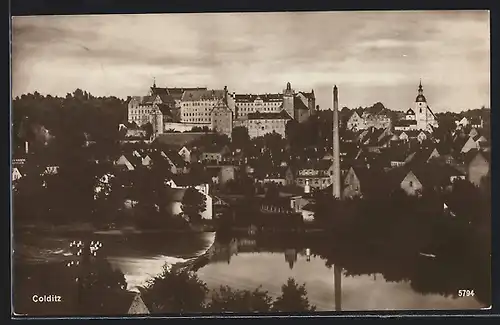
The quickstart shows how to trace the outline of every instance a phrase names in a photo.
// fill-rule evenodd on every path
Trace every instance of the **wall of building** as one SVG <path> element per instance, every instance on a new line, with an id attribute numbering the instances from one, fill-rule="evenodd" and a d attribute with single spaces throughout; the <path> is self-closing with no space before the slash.
<path id="1" fill-rule="evenodd" d="M 310 116 L 311 111 L 307 110 L 295 109 L 294 112 L 294 119 L 295 119 L 300 123 L 307 121 Z"/>
<path id="2" fill-rule="evenodd" d="M 200 127 L 202 128 L 206 126 L 206 127 L 211 128 L 212 125 L 211 122 L 207 123 L 183 123 L 165 122 L 164 125 L 164 132 L 169 132 L 169 130 L 175 130 L 173 131 L 183 132 L 190 131 L 194 127 Z"/>
<path id="3" fill-rule="evenodd" d="M 227 108 L 222 108 L 218 109 L 217 107 L 211 112 L 211 127 L 215 132 L 227 135 L 230 139 L 232 134 L 233 122 L 233 113 Z"/>
<path id="4" fill-rule="evenodd" d="M 422 190 L 422 185 L 415 175 L 411 172 L 409 172 L 405 177 L 401 183 L 401 189 L 402 189 L 409 195 L 415 195 Z"/>
<path id="5" fill-rule="evenodd" d="M 184 123 L 207 124 L 211 124 L 211 118 L 210 113 L 213 108 L 217 103 L 217 99 L 209 99 L 211 100 L 187 101 L 182 101 L 181 106 L 180 121 Z"/>
<path id="6" fill-rule="evenodd" d="M 321 177 L 314 177 L 300 176 L 296 178 L 296 185 L 300 187 L 304 187 L 307 181 L 310 188 L 318 189 L 322 189 L 327 187 L 332 184 L 331 183 L 331 178 L 327 176 Z"/>
<path id="7" fill-rule="evenodd" d="M 285 132 L 286 124 L 289 120 L 281 119 L 259 119 L 253 120 L 247 120 L 242 124 L 247 128 L 250 138 L 255 138 L 266 134 L 275 132 L 279 134 L 283 137 L 285 137 Z"/>

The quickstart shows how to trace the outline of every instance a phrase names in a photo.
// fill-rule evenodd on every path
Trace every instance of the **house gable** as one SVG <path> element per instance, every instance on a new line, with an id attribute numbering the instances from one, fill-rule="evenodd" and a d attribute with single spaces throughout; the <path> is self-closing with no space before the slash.
<path id="1" fill-rule="evenodd" d="M 356 197 L 361 195 L 361 186 L 360 181 L 353 168 L 351 167 L 348 171 L 344 179 L 343 183 L 344 187 L 342 193 L 345 198 L 351 198 Z"/>
<path id="2" fill-rule="evenodd" d="M 477 148 L 477 144 L 472 137 L 469 137 L 468 139 L 463 146 L 461 150 L 462 153 L 466 153 L 472 149 L 473 149 Z"/>
<path id="3" fill-rule="evenodd" d="M 14 167 L 12 170 L 12 180 L 14 181 L 20 179 L 22 177 L 22 173 L 20 171 L 17 167 Z"/>
<path id="4" fill-rule="evenodd" d="M 140 294 L 137 294 L 134 298 L 127 313 L 128 314 L 142 314 L 142 315 L 146 314 L 150 314 L 149 310 L 142 299 Z"/>
<path id="5" fill-rule="evenodd" d="M 135 168 L 129 160 L 123 155 L 118 158 L 118 160 L 114 163 L 117 165 L 127 166 L 125 167 L 129 170 L 134 170 Z"/>
<path id="6" fill-rule="evenodd" d="M 405 176 L 400 185 L 401 188 L 409 195 L 415 195 L 420 191 L 422 190 L 422 184 L 415 175 L 412 171 L 409 171 L 407 175 Z"/>

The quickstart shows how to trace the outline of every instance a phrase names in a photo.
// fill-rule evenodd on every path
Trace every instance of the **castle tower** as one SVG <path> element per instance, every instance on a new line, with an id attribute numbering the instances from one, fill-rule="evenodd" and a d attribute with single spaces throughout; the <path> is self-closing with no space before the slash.
<path id="1" fill-rule="evenodd" d="M 283 109 L 293 118 L 295 118 L 294 113 L 294 93 L 291 87 L 290 81 L 289 83 L 288 81 L 286 88 L 283 92 Z"/>
<path id="2" fill-rule="evenodd" d="M 332 181 L 333 197 L 340 199 L 341 193 L 340 178 L 340 156 L 339 125 L 338 102 L 338 89 L 336 84 L 333 89 L 333 170 Z"/>
<path id="3" fill-rule="evenodd" d="M 428 115 L 427 102 L 425 97 L 423 94 L 423 88 L 420 80 L 420 83 L 418 89 L 418 94 L 416 98 L 414 110 L 415 116 L 417 123 L 416 127 L 420 130 L 424 130 L 427 129 L 428 119 Z"/>

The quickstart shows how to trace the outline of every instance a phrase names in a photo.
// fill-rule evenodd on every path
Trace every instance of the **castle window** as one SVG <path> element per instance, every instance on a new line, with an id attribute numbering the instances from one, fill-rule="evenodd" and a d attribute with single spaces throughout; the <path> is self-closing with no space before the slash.
<path id="1" fill-rule="evenodd" d="M 420 108 L 420 113 L 422 113 L 422 108 Z"/>

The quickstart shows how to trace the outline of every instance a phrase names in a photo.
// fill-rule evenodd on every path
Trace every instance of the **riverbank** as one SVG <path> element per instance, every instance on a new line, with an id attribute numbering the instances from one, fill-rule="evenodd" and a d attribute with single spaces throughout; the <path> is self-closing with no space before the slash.
<path id="1" fill-rule="evenodd" d="M 53 225 L 41 223 L 39 224 L 30 224 L 16 225 L 15 232 L 31 232 L 54 233 L 87 233 L 99 235 L 115 235 L 138 234 L 178 233 L 190 233 L 213 232 L 217 229 L 212 221 L 193 225 L 191 223 L 188 227 L 175 229 L 176 228 L 147 229 L 143 229 L 135 227 L 125 226 L 127 227 L 117 227 L 112 229 L 94 226 L 90 223 L 75 223 L 59 225 Z"/>

